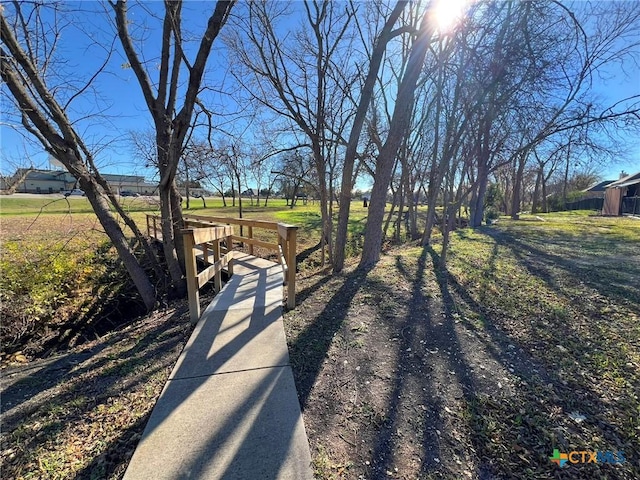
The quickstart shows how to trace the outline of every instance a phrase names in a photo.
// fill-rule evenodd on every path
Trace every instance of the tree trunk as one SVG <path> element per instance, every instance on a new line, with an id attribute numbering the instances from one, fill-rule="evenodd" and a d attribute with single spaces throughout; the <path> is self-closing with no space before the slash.
<path id="1" fill-rule="evenodd" d="M 358 144 L 368 108 L 372 97 L 378 73 L 386 48 L 387 43 L 393 38 L 392 29 L 408 2 L 399 0 L 388 18 L 374 46 L 369 64 L 369 69 L 362 90 L 347 145 L 344 159 L 339 202 L 339 213 L 334 252 L 334 274 L 343 271 L 348 232 L 348 227 L 351 199 L 351 191 L 353 187 L 353 174 Z"/>
<path id="2" fill-rule="evenodd" d="M 392 194 L 392 202 L 391 207 L 387 215 L 386 220 L 384 223 L 383 232 L 383 238 L 386 237 L 390 223 L 394 214 L 397 202 L 397 198 L 398 192 L 393 190 L 392 186 L 391 188 Z"/>
<path id="3" fill-rule="evenodd" d="M 478 175 L 477 184 L 475 188 L 475 193 L 472 198 L 471 207 L 471 212 L 470 225 L 472 228 L 476 228 L 482 225 L 484 214 L 484 201 L 488 184 L 488 168 L 483 165 L 478 168 L 477 175 Z"/>
<path id="4" fill-rule="evenodd" d="M 417 82 L 423 66 L 431 39 L 432 29 L 429 23 L 429 16 L 432 7 L 429 6 L 421 22 L 420 34 L 413 44 L 404 75 L 400 84 L 387 139 L 378 156 L 371 201 L 369 207 L 369 213 L 365 230 L 365 236 L 362 255 L 359 267 L 366 269 L 371 267 L 379 260 L 382 241 L 382 224 L 387 193 L 397 153 L 405 137 L 411 121 L 411 115 L 414 107 Z"/>
<path id="5" fill-rule="evenodd" d="M 224 192 L 224 186 L 221 182 L 220 190 L 219 191 L 221 195 L 223 203 L 223 207 L 226 208 L 227 206 L 226 198 Z"/>
<path id="6" fill-rule="evenodd" d="M 521 207 L 521 193 L 523 186 L 523 177 L 527 154 L 524 151 L 517 155 L 516 164 L 516 169 L 514 177 L 513 190 L 511 206 L 511 218 L 515 220 L 519 220 L 519 214 Z"/>
<path id="7" fill-rule="evenodd" d="M 183 273 L 177 255 L 177 251 L 174 239 L 174 220 L 171 205 L 171 188 L 159 188 L 160 200 L 161 220 L 162 244 L 165 262 L 171 278 L 171 285 L 177 295 L 179 295 L 182 289 L 181 285 L 183 282 Z"/>
<path id="8" fill-rule="evenodd" d="M 407 210 L 409 217 L 409 229 L 407 233 L 408 237 L 412 240 L 417 240 L 419 237 L 417 229 L 417 214 L 416 199 L 414 198 L 415 184 L 412 180 L 411 175 L 407 175 L 406 179 L 407 183 L 405 189 L 407 193 Z"/>
<path id="9" fill-rule="evenodd" d="M 434 142 L 431 161 L 431 168 L 429 174 L 429 188 L 427 198 L 427 215 L 425 228 L 422 239 L 422 245 L 425 246 L 429 244 L 435 222 L 437 200 L 441 184 L 444 178 L 444 173 L 445 167 L 448 162 L 448 154 L 442 154 L 439 162 L 437 159 L 440 148 L 440 124 L 442 105 L 442 96 L 438 95 L 436 99 L 434 134 Z M 438 81 L 441 86 L 443 74 L 442 69 L 438 73 Z M 443 151 L 447 152 L 449 151 L 446 147 Z"/>
<path id="10" fill-rule="evenodd" d="M 185 257 L 183 237 L 181 231 L 184 226 L 183 213 L 181 203 L 181 196 L 175 183 L 172 184 L 170 197 L 171 201 L 172 219 L 174 238 L 174 243 L 176 250 L 176 255 L 178 259 L 178 264 L 183 275 L 186 271 L 185 262 Z M 186 281 L 182 275 L 181 277 L 178 289 L 179 295 L 186 295 Z"/>
<path id="11" fill-rule="evenodd" d="M 568 183 L 570 166 L 571 150 L 571 136 L 570 136 L 568 145 L 567 150 L 567 156 L 563 180 L 562 199 L 563 207 L 561 208 L 565 209 L 566 207 L 568 192 Z"/>
<path id="12" fill-rule="evenodd" d="M 322 226 L 321 249 L 321 263 L 323 267 L 326 263 L 326 246 L 329 250 L 329 256 L 328 260 L 331 265 L 333 254 L 331 251 L 333 230 L 332 224 L 332 220 L 329 215 L 329 195 L 326 178 L 326 163 L 322 152 L 321 139 L 317 138 L 313 140 L 313 154 L 316 171 L 318 175 L 318 191 L 320 198 L 320 206 Z M 316 128 L 320 129 L 319 124 Z"/>
<path id="13" fill-rule="evenodd" d="M 186 210 L 190 209 L 190 192 L 189 177 L 188 168 L 186 165 L 186 161 L 185 163 L 185 188 L 186 206 Z"/>
<path id="14" fill-rule="evenodd" d="M 156 292 L 147 274 L 138 261 L 118 223 L 111 213 L 108 204 L 102 195 L 99 193 L 97 184 L 91 179 L 86 176 L 82 176 L 79 180 L 80 185 L 84 192 L 106 234 L 110 239 L 131 278 L 145 305 L 146 309 L 150 311 L 154 308 L 156 300 Z"/>
<path id="15" fill-rule="evenodd" d="M 429 244 L 435 223 L 437 199 L 441 181 L 442 176 L 440 172 L 441 168 L 434 162 L 431 169 L 429 182 L 429 186 L 427 198 L 427 214 L 424 233 L 422 239 L 422 245 L 425 246 Z"/>
<path id="16" fill-rule="evenodd" d="M 547 196 L 546 181 L 544 174 L 542 176 L 542 208 L 544 213 L 549 213 L 548 208 Z"/>
<path id="17" fill-rule="evenodd" d="M 536 181 L 533 195 L 532 204 L 532 214 L 537 214 L 539 210 L 540 206 L 540 196 L 541 178 L 542 176 L 541 169 L 538 169 L 536 176 Z"/>
<path id="18" fill-rule="evenodd" d="M 180 231 L 183 227 L 181 199 L 175 183 L 175 176 L 180 153 L 178 149 L 171 146 L 171 126 L 166 124 L 167 119 L 158 119 L 156 125 L 156 138 L 158 165 L 160 176 L 159 189 L 162 235 L 162 243 L 165 263 L 170 276 L 173 293 L 178 296 L 184 296 L 186 292 L 186 281 L 184 277 L 184 254 L 182 240 Z"/>
<path id="19" fill-rule="evenodd" d="M 239 218 L 243 218 L 243 208 L 242 204 L 241 185 L 241 178 L 238 170 L 236 177 L 238 192 L 238 208 Z M 240 236 L 243 236 L 243 227 L 244 226 L 240 225 Z"/>

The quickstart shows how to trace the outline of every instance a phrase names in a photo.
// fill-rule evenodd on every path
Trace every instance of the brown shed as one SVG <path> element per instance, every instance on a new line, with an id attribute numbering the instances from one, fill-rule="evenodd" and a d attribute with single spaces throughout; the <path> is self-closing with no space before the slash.
<path id="1" fill-rule="evenodd" d="M 636 214 L 640 213 L 640 172 L 627 176 L 609 184 L 606 188 L 603 207 L 602 214 L 606 216 L 619 216 L 624 213 L 631 214 Z"/>

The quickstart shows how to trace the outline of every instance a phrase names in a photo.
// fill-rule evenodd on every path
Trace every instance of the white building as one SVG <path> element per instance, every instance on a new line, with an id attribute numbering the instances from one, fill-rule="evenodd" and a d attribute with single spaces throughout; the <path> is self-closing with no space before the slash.
<path id="1" fill-rule="evenodd" d="M 16 193 L 58 193 L 78 188 L 75 178 L 68 172 L 61 170 L 47 170 L 35 169 L 27 173 L 26 177 L 16 188 Z M 142 176 L 128 175 L 102 174 L 102 176 L 116 193 L 127 192 L 143 195 L 157 195 L 158 184 L 147 182 Z M 19 178 L 24 175 L 25 169 L 18 169 L 12 178 L 14 179 Z M 12 184 L 11 179 L 6 179 L 6 184 Z"/>

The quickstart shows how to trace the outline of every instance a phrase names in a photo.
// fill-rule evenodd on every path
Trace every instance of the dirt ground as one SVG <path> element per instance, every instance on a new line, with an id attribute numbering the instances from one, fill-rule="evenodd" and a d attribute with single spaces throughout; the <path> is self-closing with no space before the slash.
<path id="1" fill-rule="evenodd" d="M 439 268 L 439 256 L 433 249 L 407 248 L 386 254 L 376 268 L 367 275 L 353 270 L 338 277 L 311 276 L 301 281 L 299 307 L 285 315 L 290 351 L 317 478 L 326 479 L 509 479 L 538 478 L 640 479 L 638 407 L 638 358 L 638 328 L 627 330 L 629 346 L 604 329 L 593 336 L 586 331 L 614 309 L 637 308 L 637 297 L 615 304 L 602 293 L 591 303 L 584 291 L 559 294 L 573 282 L 571 275 L 549 291 L 524 269 L 509 271 L 515 264 L 493 265 L 463 254 L 456 262 L 472 262 L 474 270 L 497 268 L 514 289 L 504 288 L 504 298 L 489 285 L 462 285 L 454 275 Z M 566 453 L 575 450 L 625 451 L 626 461 L 622 464 L 577 464 L 561 469 L 549 460 L 554 448 Z M 607 363 L 592 367 L 590 359 L 601 347 Z M 481 237 L 498 253 L 505 238 Z M 620 361 L 624 370 L 614 383 L 606 381 Z M 569 301 L 569 317 L 553 302 Z M 581 335 L 574 337 L 564 326 L 573 318 L 572 325 Z M 626 352 L 620 360 L 613 358 L 616 348 Z M 542 270 L 544 257 L 538 258 L 534 266 Z M 519 282 L 534 282 L 530 287 Z"/>
<path id="2" fill-rule="evenodd" d="M 147 419 L 191 331 L 186 302 L 180 302 L 141 319 L 125 328 L 52 357 L 23 364 L 4 365 L 1 378 L 2 414 L 2 428 L 0 454 L 2 461 L 2 478 L 11 479 L 44 478 L 53 479 L 116 479 L 122 477 L 144 428 Z"/>
<path id="3" fill-rule="evenodd" d="M 287 316 L 292 340 L 292 353 L 308 433 L 316 456 L 316 472 L 324 478 L 495 478 L 490 462 L 478 456 L 469 440 L 473 435 L 469 430 L 467 404 L 471 396 L 485 396 L 496 401 L 512 395 L 519 379 L 502 363 L 509 358 L 495 358 L 495 352 L 487 350 L 481 337 L 468 326 L 456 319 L 441 292 L 429 284 L 413 281 L 422 276 L 431 260 L 423 255 L 417 258 L 389 257 L 367 279 L 362 273 L 353 273 L 329 280 L 314 291 L 303 289 L 301 307 Z M 312 318 L 311 322 L 295 321 L 303 318 Z M 385 271 L 395 275 L 387 279 Z"/>

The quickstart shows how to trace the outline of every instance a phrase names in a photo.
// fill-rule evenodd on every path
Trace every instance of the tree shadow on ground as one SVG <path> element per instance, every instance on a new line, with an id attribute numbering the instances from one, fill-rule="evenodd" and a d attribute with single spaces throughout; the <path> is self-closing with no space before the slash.
<path id="1" fill-rule="evenodd" d="M 307 260 L 314 252 L 319 251 L 322 245 L 322 242 L 318 242 L 317 244 L 306 249 L 296 255 L 296 264 L 298 265 Z"/>
<path id="2" fill-rule="evenodd" d="M 5 426 L 12 423 L 14 416 L 10 411 L 25 402 L 29 401 L 29 411 L 36 411 L 42 403 L 32 401 L 41 394 L 62 385 L 71 385 L 78 378 L 89 372 L 101 371 L 103 377 L 100 381 L 101 392 L 106 392 L 118 379 L 116 370 L 126 372 L 150 360 L 160 352 L 174 348 L 181 342 L 181 336 L 172 336 L 171 331 L 167 332 L 167 324 L 163 322 L 147 332 L 128 348 L 117 355 L 122 361 L 114 362 L 115 358 L 111 355 L 101 355 L 105 350 L 111 349 L 119 343 L 126 340 L 132 334 L 128 329 L 119 332 L 93 347 L 77 353 L 70 353 L 54 359 L 45 360 L 26 367 L 4 372 L 1 407 Z M 186 311 L 181 308 L 168 317 L 167 321 L 172 323 L 177 321 Z M 51 402 L 51 396 L 46 396 L 41 402 L 46 403 Z M 114 364 L 113 369 L 100 370 L 109 364 Z M 20 410 L 21 416 L 27 413 Z"/>
<path id="3" fill-rule="evenodd" d="M 146 425 L 142 440 L 129 466 L 132 475 L 163 475 L 169 478 L 254 478 L 258 473 L 265 478 L 277 478 L 278 472 L 285 471 L 293 477 L 305 476 L 309 463 L 297 461 L 306 453 L 306 445 L 300 441 L 304 431 L 287 351 L 282 332 L 282 313 L 280 304 L 283 273 L 278 265 L 266 268 L 236 259 L 235 273 L 216 300 L 205 310 L 173 371 Z M 156 458 L 165 449 L 174 452 L 179 461 L 168 457 Z"/>
<path id="4" fill-rule="evenodd" d="M 598 434 L 600 444 L 610 447 L 624 445 L 624 435 L 619 427 L 608 422 L 602 414 L 609 410 L 608 403 L 594 387 L 594 383 L 577 375 L 573 378 L 564 376 L 562 369 L 554 365 L 562 361 L 554 352 L 554 345 L 543 344 L 544 351 L 532 351 L 531 346 L 543 341 L 537 337 L 535 328 L 525 344 L 510 332 L 504 330 L 498 311 L 476 301 L 466 288 L 448 271 L 438 267 L 440 260 L 438 254 L 431 249 L 435 272 L 448 316 L 455 315 L 468 330 L 477 334 L 477 338 L 493 359 L 509 370 L 517 380 L 517 396 L 506 402 L 498 402 L 490 397 L 465 396 L 471 411 L 472 439 L 476 451 L 487 458 L 502 458 L 496 465 L 501 476 L 512 478 L 529 469 L 540 475 L 554 475 L 560 478 L 571 478 L 554 469 L 548 458 L 554 446 L 567 451 L 580 442 L 587 444 Z M 614 478 L 625 478 L 625 474 L 617 475 L 616 470 L 609 465 L 600 466 L 597 472 L 590 471 L 588 465 L 573 465 L 573 474 L 591 478 L 607 474 Z M 497 444 L 492 436 L 509 443 L 513 454 L 509 462 L 496 452 Z M 567 413 L 576 411 L 585 414 L 591 425 L 586 424 L 581 428 L 568 418 Z M 514 244 L 504 243 L 496 241 L 492 251 L 492 259 L 498 256 L 499 247 L 530 249 L 520 241 Z M 532 276 L 541 275 L 554 288 L 555 283 L 550 273 L 531 268 L 529 272 Z M 473 313 L 482 320 L 482 327 L 459 314 L 459 306 L 463 313 Z M 526 265 L 530 262 L 523 253 L 514 251 L 515 257 Z M 491 276 L 496 262 L 489 260 L 486 275 Z M 571 350 L 571 356 L 585 362 L 590 360 Z M 499 413 L 505 426 L 495 425 L 495 415 Z M 565 325 L 565 337 L 571 329 L 571 325 Z M 569 262 L 564 262 L 564 268 L 571 268 Z M 565 290 L 559 285 L 560 293 Z M 627 444 L 628 451 L 634 450 Z"/>
<path id="5" fill-rule="evenodd" d="M 301 304 L 311 297 L 326 284 L 332 279 L 331 275 L 323 275 L 320 279 L 316 281 L 312 284 L 296 293 L 296 302 L 298 305 Z"/>
<path id="6" fill-rule="evenodd" d="M 443 403 L 432 380 L 429 366 L 425 366 L 420 354 L 425 349 L 442 347 L 440 339 L 430 334 L 433 329 L 433 322 L 430 299 L 425 296 L 423 291 L 426 266 L 426 252 L 423 252 L 418 259 L 417 269 L 415 273 L 407 271 L 400 255 L 396 257 L 396 267 L 405 280 L 411 283 L 411 299 L 407 305 L 406 314 L 400 318 L 394 318 L 393 312 L 379 311 L 384 322 L 392 324 L 392 329 L 401 333 L 396 350 L 397 362 L 393 384 L 386 409 L 387 413 L 385 421 L 378 431 L 372 456 L 371 478 L 379 479 L 388 478 L 387 472 L 393 470 L 396 450 L 400 448 L 402 440 L 397 433 L 403 429 L 406 419 L 402 418 L 406 408 L 402 400 L 417 392 L 419 399 L 414 398 L 412 402 L 418 401 L 423 407 L 421 427 L 422 464 L 419 470 L 426 472 L 438 469 L 441 455 L 438 433 L 443 429 L 442 416 Z M 386 290 L 386 295 L 394 295 L 393 288 L 387 285 L 377 285 L 379 289 Z"/>
<path id="7" fill-rule="evenodd" d="M 306 326 L 289 345 L 289 353 L 294 372 L 299 399 L 303 409 L 306 405 L 311 391 L 320 371 L 326 355 L 331 345 L 335 334 L 341 327 L 349 309 L 352 300 L 361 287 L 367 275 L 367 271 L 357 270 L 345 276 L 343 284 L 327 302 L 326 306 L 313 323 Z M 326 280 L 322 281 L 310 288 L 308 292 L 301 292 L 299 298 L 303 300 L 308 297 L 324 283 L 328 282 L 329 276 Z"/>
<path id="8" fill-rule="evenodd" d="M 456 317 L 469 329 L 479 334 L 488 333 L 489 337 L 478 336 L 484 347 L 496 361 L 503 363 L 507 362 L 509 367 L 514 369 L 517 375 L 530 375 L 535 362 L 515 340 L 497 327 L 493 321 L 494 312 L 474 299 L 467 289 L 441 264 L 440 255 L 433 248 L 427 247 L 433 262 L 433 270 L 441 293 L 447 316 Z M 496 244 L 493 249 L 484 274 L 489 277 L 496 272 L 496 262 L 499 252 Z M 482 320 L 482 328 L 460 315 L 459 307 L 461 303 Z M 545 381 L 550 381 L 551 377 L 541 365 L 536 365 L 535 372 Z"/>
<path id="9" fill-rule="evenodd" d="M 640 305 L 640 290 L 632 283 L 640 272 L 640 268 L 634 267 L 622 259 L 618 262 L 596 265 L 583 263 L 568 255 L 550 253 L 540 247 L 546 240 L 547 244 L 550 239 L 520 237 L 508 231 L 487 229 L 483 232 L 499 245 L 510 250 L 521 264 L 534 276 L 544 280 L 551 288 L 566 293 L 566 285 L 559 281 L 557 272 L 560 271 L 595 290 L 600 292 L 604 291 L 616 300 L 624 303 L 632 302 Z M 575 235 L 555 232 L 553 244 L 564 244 L 562 252 L 569 253 L 573 250 L 581 247 Z M 628 269 L 627 281 L 621 280 L 620 272 Z M 610 255 L 616 246 L 607 244 L 604 248 L 613 250 L 605 250 Z"/>
<path id="10" fill-rule="evenodd" d="M 376 464 L 373 478 L 387 478 L 386 473 L 391 469 L 395 450 L 401 449 L 403 440 L 393 433 L 407 420 L 402 418 L 404 410 L 400 405 L 403 397 L 418 392 L 418 400 L 422 408 L 421 462 L 420 473 L 430 478 L 448 474 L 461 475 L 452 465 L 453 456 L 463 458 L 468 452 L 462 451 L 462 447 L 450 441 L 453 427 L 450 418 L 445 420 L 445 415 L 449 415 L 458 395 L 468 403 L 473 403 L 478 392 L 478 385 L 455 327 L 455 304 L 444 281 L 437 255 L 430 249 L 434 272 L 438 281 L 442 302 L 434 302 L 426 292 L 427 279 L 430 275 L 427 270 L 427 249 L 424 249 L 418 259 L 416 273 L 406 270 L 401 256 L 396 256 L 396 269 L 412 286 L 406 313 L 397 327 L 402 334 L 398 347 L 398 366 L 388 407 L 390 412 L 388 419 L 378 436 L 377 443 L 372 459 Z M 495 478 L 491 465 L 481 462 L 476 468 L 474 478 L 484 479 Z M 454 380 L 448 380 L 446 375 L 452 375 Z"/>
<path id="11" fill-rule="evenodd" d="M 118 438 L 109 442 L 106 449 L 99 448 L 83 454 L 83 459 L 90 463 L 77 478 L 105 478 L 127 463 L 144 426 L 151 404 L 143 405 L 149 410 L 140 418 L 138 401 L 148 395 L 149 388 L 159 388 L 157 375 L 169 370 L 186 339 L 190 328 L 183 315 L 184 309 L 179 309 L 159 320 L 151 319 L 116 333 L 80 352 L 66 355 L 3 376 L 2 406 L 3 442 L 13 447 L 13 458 L 3 466 L 4 473 L 10 478 L 14 467 L 20 468 L 35 461 L 34 455 L 49 455 L 51 445 L 69 441 L 66 437 L 76 428 L 85 433 L 76 433 L 81 437 L 87 432 L 105 432 L 113 428 Z M 130 427 L 121 431 L 115 426 L 130 422 Z M 110 412 L 111 408 L 122 408 L 126 410 L 118 414 Z M 101 437 L 94 435 L 85 439 L 90 443 Z M 24 435 L 35 428 L 37 435 Z M 65 457 L 56 452 L 56 462 Z M 73 449 L 66 452 L 72 457 L 75 453 Z M 68 464 L 61 465 L 57 469 L 69 468 Z M 111 428 L 102 422 L 113 423 Z M 106 473 L 95 476 L 97 471 Z M 100 426 L 95 423 L 99 417 Z"/>

